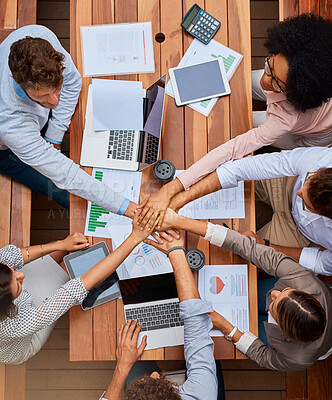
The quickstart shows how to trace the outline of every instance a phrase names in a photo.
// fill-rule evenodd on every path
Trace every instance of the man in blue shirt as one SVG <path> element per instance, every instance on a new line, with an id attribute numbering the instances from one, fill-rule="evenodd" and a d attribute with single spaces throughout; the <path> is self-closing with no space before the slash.
<path id="1" fill-rule="evenodd" d="M 78 165 L 61 153 L 59 149 L 65 132 L 68 128 L 77 103 L 81 88 L 81 78 L 70 56 L 63 48 L 54 34 L 44 26 L 30 25 L 16 30 L 7 37 L 0 45 L 0 173 L 11 177 L 34 190 L 55 200 L 65 207 L 69 207 L 69 192 L 91 201 L 112 212 L 132 217 L 136 205 L 86 173 Z M 45 137 L 41 137 L 41 130 L 47 125 Z"/>
<path id="2" fill-rule="evenodd" d="M 158 245 L 159 249 L 165 252 L 170 249 L 169 258 L 173 267 L 180 304 L 180 316 L 184 321 L 184 350 L 187 369 L 187 379 L 182 386 L 175 386 L 168 380 L 160 377 L 156 371 L 149 376 L 145 376 L 131 383 L 130 387 L 123 396 L 123 391 L 126 379 L 133 365 L 142 354 L 146 345 L 146 335 L 137 349 L 137 340 L 141 326 L 137 325 L 137 321 L 128 321 L 126 325 L 122 325 L 119 332 L 116 355 L 117 359 L 117 365 L 110 384 L 107 390 L 99 400 L 115 400 L 126 399 L 145 400 L 149 394 L 149 398 L 175 400 L 183 399 L 212 400 L 217 399 L 218 386 L 216 374 L 216 365 L 214 357 L 214 343 L 209 334 L 213 324 L 208 313 L 213 311 L 211 303 L 201 300 L 193 274 L 188 265 L 183 245 L 184 241 L 183 236 L 171 244 L 166 241 Z"/>

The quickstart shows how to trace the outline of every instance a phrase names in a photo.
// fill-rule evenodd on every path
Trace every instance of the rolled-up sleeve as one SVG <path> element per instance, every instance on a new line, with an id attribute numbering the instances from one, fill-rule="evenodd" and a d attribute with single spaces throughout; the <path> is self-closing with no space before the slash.
<path id="1" fill-rule="evenodd" d="M 212 327 L 212 323 L 208 313 L 214 311 L 211 303 L 198 299 L 191 299 L 180 303 L 180 316 L 184 321 L 184 348 L 187 371 L 187 379 L 184 384 L 180 387 L 180 394 L 183 399 L 190 399 L 205 400 L 208 392 L 210 399 L 216 399 L 218 386 L 217 382 L 215 361 L 214 356 L 214 343 L 209 334 Z"/>
<path id="2" fill-rule="evenodd" d="M 330 277 L 332 274 L 332 251 L 328 250 L 322 250 L 317 247 L 306 247 L 302 249 L 299 261 L 299 264 L 311 270 L 317 274 L 325 275 Z"/>

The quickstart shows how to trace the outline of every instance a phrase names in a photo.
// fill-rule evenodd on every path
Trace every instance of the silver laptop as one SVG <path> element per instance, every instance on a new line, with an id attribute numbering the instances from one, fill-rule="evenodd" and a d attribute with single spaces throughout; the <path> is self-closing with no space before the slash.
<path id="1" fill-rule="evenodd" d="M 80 164 L 84 166 L 88 166 L 136 171 L 141 170 L 154 163 L 158 160 L 160 144 L 163 111 L 165 94 L 165 88 L 166 74 L 143 93 L 143 131 L 122 130 L 94 132 L 93 115 L 92 85 L 89 86 L 85 123 L 82 146 Z"/>
<path id="2" fill-rule="evenodd" d="M 184 329 L 183 322 L 179 316 L 179 302 L 174 275 L 173 273 L 163 274 L 120 280 L 119 285 L 123 301 L 126 321 L 129 319 L 133 320 L 136 319 L 143 325 L 139 335 L 138 344 L 139 345 L 144 335 L 147 335 L 147 345 L 146 349 L 153 349 L 184 344 Z"/>

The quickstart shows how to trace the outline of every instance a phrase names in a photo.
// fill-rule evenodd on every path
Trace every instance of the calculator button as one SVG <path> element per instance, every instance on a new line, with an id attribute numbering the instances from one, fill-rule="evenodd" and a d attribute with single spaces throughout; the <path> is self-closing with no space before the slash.
<path id="1" fill-rule="evenodd" d="M 201 12 L 201 14 L 205 17 L 207 14 L 205 12 Z"/>
<path id="2" fill-rule="evenodd" d="M 215 26 L 213 25 L 210 27 L 214 30 L 218 27 Z"/>
<path id="3" fill-rule="evenodd" d="M 214 23 L 214 25 L 218 26 L 219 24 L 219 22 L 215 20 Z"/>

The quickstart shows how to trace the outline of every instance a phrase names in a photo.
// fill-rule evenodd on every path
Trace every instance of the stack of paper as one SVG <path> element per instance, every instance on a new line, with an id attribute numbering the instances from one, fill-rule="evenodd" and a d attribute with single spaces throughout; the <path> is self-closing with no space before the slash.
<path id="1" fill-rule="evenodd" d="M 242 55 L 214 40 L 211 40 L 209 44 L 205 45 L 196 39 L 194 39 L 178 66 L 190 65 L 215 59 L 222 56 L 228 80 L 230 80 L 243 57 Z M 219 98 L 215 98 L 189 104 L 190 107 L 207 117 Z M 174 97 L 173 89 L 170 80 L 166 86 L 166 93 Z"/>
<path id="2" fill-rule="evenodd" d="M 118 75 L 151 72 L 155 71 L 153 48 L 152 33 L 151 22 L 138 23 L 86 26 L 81 27 L 83 66 L 84 76 Z"/>

